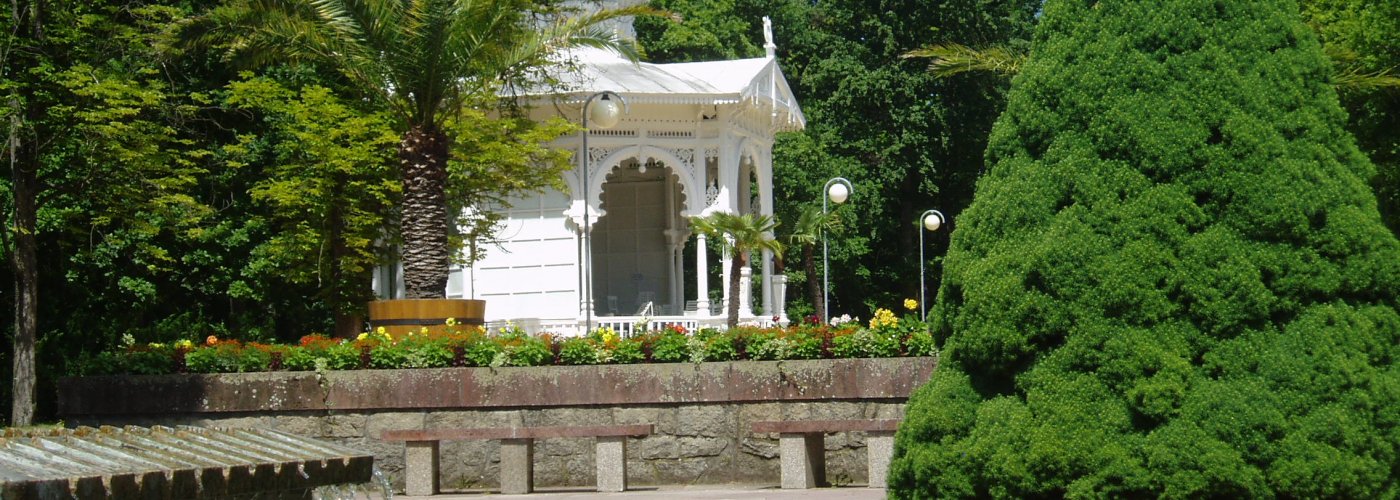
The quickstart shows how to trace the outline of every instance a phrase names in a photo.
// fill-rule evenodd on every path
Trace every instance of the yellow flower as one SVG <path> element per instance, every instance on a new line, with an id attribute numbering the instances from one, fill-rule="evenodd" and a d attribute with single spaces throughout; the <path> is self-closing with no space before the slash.
<path id="1" fill-rule="evenodd" d="M 380 335 L 385 335 L 387 334 L 387 330 L 385 327 L 381 326 L 377 328 L 376 333 Z"/>
<path id="2" fill-rule="evenodd" d="M 187 339 L 183 339 L 175 342 L 175 347 L 182 349 L 193 349 L 193 342 Z"/>
<path id="3" fill-rule="evenodd" d="M 878 328 L 884 326 L 896 326 L 899 320 L 895 316 L 893 312 L 887 309 L 880 308 L 875 311 L 875 316 L 869 321 L 870 328 Z"/>
<path id="4" fill-rule="evenodd" d="M 357 336 L 357 340 L 358 340 L 362 341 L 367 339 L 368 337 L 368 333 L 362 333 Z"/>
<path id="5" fill-rule="evenodd" d="M 903 303 L 905 308 L 911 311 L 918 309 L 918 302 L 913 299 L 905 299 Z"/>
<path id="6" fill-rule="evenodd" d="M 447 317 L 445 324 L 448 326 L 454 326 L 457 324 L 455 318 L 453 318 L 449 317 L 448 319 Z"/>

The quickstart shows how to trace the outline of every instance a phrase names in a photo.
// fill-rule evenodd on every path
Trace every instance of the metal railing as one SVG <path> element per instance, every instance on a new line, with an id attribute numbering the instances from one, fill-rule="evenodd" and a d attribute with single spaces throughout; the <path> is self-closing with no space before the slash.
<path id="1" fill-rule="evenodd" d="M 675 327 L 683 328 L 687 332 L 693 332 L 702 328 L 726 328 L 727 318 L 723 316 L 704 317 L 686 316 L 593 316 L 594 329 L 606 327 L 610 328 L 624 338 L 645 332 Z M 497 320 L 487 322 L 485 326 L 489 333 L 496 333 L 509 325 L 531 334 L 549 333 L 558 336 L 583 336 L 583 321 L 571 318 L 562 319 L 519 318 L 511 320 Z M 775 326 L 771 318 L 754 316 L 740 319 L 740 324 L 767 327 Z"/>

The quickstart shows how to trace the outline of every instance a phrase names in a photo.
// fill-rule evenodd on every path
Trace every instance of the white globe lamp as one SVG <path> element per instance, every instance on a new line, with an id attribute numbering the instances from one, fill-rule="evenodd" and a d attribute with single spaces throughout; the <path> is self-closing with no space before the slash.
<path id="1" fill-rule="evenodd" d="M 934 213 L 929 213 L 924 217 L 923 222 L 924 227 L 929 231 L 937 231 L 941 226 L 943 221 L 941 217 Z"/>
<path id="2" fill-rule="evenodd" d="M 609 129 L 617 125 L 621 119 L 622 111 L 620 103 L 616 100 L 610 99 L 608 95 L 605 95 L 593 102 L 589 111 L 589 117 L 594 127 L 604 129 Z"/>
<path id="3" fill-rule="evenodd" d="M 850 192 L 846 185 L 842 183 L 833 183 L 828 190 L 828 197 L 833 203 L 840 204 L 844 203 L 848 199 Z"/>

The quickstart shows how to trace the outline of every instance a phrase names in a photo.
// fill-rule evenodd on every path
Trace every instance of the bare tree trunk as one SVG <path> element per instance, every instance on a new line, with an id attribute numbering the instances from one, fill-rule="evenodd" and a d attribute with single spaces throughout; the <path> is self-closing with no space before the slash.
<path id="1" fill-rule="evenodd" d="M 447 241 L 448 221 L 445 194 L 445 186 L 447 178 L 448 140 L 443 132 L 429 126 L 418 125 L 411 128 L 403 136 L 399 150 L 403 188 L 402 226 L 403 244 L 402 259 L 406 298 L 444 298 L 449 271 L 449 257 Z"/>
<path id="2" fill-rule="evenodd" d="M 330 198 L 331 204 L 327 218 L 327 236 L 330 248 L 329 273 L 331 278 L 329 290 L 322 291 L 328 306 L 332 309 L 335 323 L 333 335 L 337 338 L 353 338 L 363 330 L 362 317 L 354 309 L 360 306 L 358 298 L 362 295 L 358 289 L 361 283 L 357 276 L 352 276 L 345 270 L 345 260 L 349 258 L 350 253 L 345 240 L 345 227 L 344 208 L 342 203 L 346 182 L 341 176 L 337 175 L 332 180 Z"/>
<path id="3" fill-rule="evenodd" d="M 9 101 L 11 112 L 8 141 L 14 209 L 14 247 L 12 262 L 15 274 L 15 335 L 13 341 L 13 368 L 11 426 L 32 425 L 35 411 L 34 395 L 36 382 L 35 349 L 37 335 L 38 293 L 37 246 L 36 229 L 38 180 L 34 144 L 23 140 L 24 116 L 28 115 L 29 103 L 21 101 L 19 96 L 12 95 Z M 42 40 L 42 26 L 40 16 L 41 2 L 37 1 L 23 5 L 17 0 L 11 0 L 16 25 L 21 26 L 25 24 L 24 16 L 28 14 L 33 44 Z"/>

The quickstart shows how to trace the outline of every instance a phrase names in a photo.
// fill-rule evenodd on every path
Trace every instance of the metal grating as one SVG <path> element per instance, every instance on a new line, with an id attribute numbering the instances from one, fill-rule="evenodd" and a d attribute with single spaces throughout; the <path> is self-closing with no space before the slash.
<path id="1" fill-rule="evenodd" d="M 373 456 L 368 453 L 314 439 L 267 429 L 230 429 L 189 427 L 112 427 L 22 431 L 7 429 L 0 433 L 0 499 L 97 498 L 306 498 L 313 488 L 330 485 L 367 483 L 372 479 Z"/>

